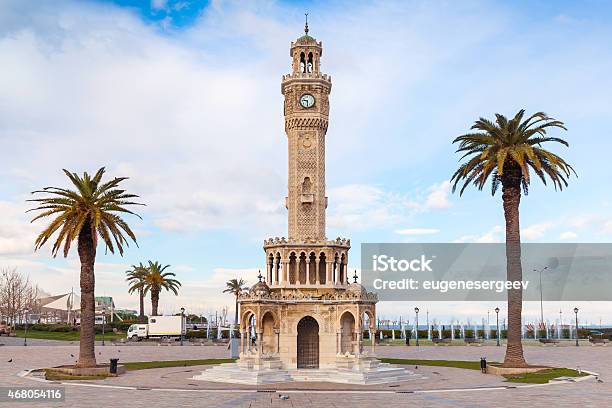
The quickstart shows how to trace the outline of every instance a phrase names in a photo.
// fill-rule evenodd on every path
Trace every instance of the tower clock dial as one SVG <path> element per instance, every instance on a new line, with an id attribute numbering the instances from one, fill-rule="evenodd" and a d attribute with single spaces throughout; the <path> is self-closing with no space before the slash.
<path id="1" fill-rule="evenodd" d="M 305 94 L 300 97 L 300 103 L 302 107 L 307 108 L 313 107 L 315 103 L 315 99 L 313 95 L 309 94 Z"/>

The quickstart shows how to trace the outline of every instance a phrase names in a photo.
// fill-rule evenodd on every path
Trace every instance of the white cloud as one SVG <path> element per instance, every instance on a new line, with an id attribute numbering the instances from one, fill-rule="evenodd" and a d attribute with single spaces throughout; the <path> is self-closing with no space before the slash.
<path id="1" fill-rule="evenodd" d="M 599 223 L 602 221 L 602 217 L 597 214 L 585 214 L 571 217 L 568 222 L 568 225 L 575 228 L 582 228 L 587 227 L 595 223 Z"/>
<path id="2" fill-rule="evenodd" d="M 375 186 L 358 184 L 354 184 L 330 189 L 328 193 L 330 200 L 328 221 L 329 227 L 344 230 L 366 229 L 373 227 L 382 227 L 399 223 L 404 219 L 410 211 L 418 208 L 418 204 L 405 195 L 400 195 Z"/>
<path id="3" fill-rule="evenodd" d="M 407 229 L 402 229 L 394 231 L 398 234 L 403 235 L 424 235 L 435 234 L 439 232 L 439 230 L 438 229 L 428 228 L 405 228 Z"/>
<path id="4" fill-rule="evenodd" d="M 126 185 L 148 205 L 141 211 L 163 229 L 181 231 L 221 228 L 237 228 L 255 234 L 273 234 L 283 227 L 283 210 L 285 160 L 275 160 L 273 167 L 266 158 L 279 156 L 278 145 L 284 141 L 282 124 L 279 120 L 278 71 L 272 71 L 252 60 L 250 67 L 229 63 L 221 68 L 201 60 L 213 58 L 204 51 L 161 36 L 128 13 L 109 8 L 98 14 L 93 6 L 82 8 L 69 4 L 39 17 L 39 25 L 25 27 L 0 38 L 0 52 L 3 56 L 3 75 L 0 79 L 0 115 L 12 119 L 0 128 L 0 142 L 5 152 L 10 139 L 12 153 L 4 159 L 2 177 L 10 176 L 26 190 L 46 185 L 65 185 L 66 180 L 60 170 L 64 167 L 77 171 L 92 170 L 106 164 L 110 176 L 131 176 Z M 52 155 L 52 151 L 72 152 L 68 155 Z M 105 141 L 92 150 L 92 141 Z M 287 45 L 279 40 L 278 49 L 285 49 Z M 16 244 L 4 241 L 3 248 Z M 261 99 L 278 103 L 261 104 Z"/>
<path id="5" fill-rule="evenodd" d="M 503 236 L 504 228 L 501 226 L 495 226 L 486 232 L 481 235 L 465 235 L 454 241 L 460 243 L 496 243 L 503 242 Z"/>
<path id="6" fill-rule="evenodd" d="M 543 236 L 553 225 L 550 223 L 541 223 L 537 224 L 533 224 L 521 230 L 521 238 L 528 240 L 535 240 Z"/>
<path id="7" fill-rule="evenodd" d="M 25 212 L 28 208 L 25 202 L 19 203 L 4 201 L 0 201 L 0 236 L 0 255 L 6 255 L 29 254 L 33 252 L 34 247 L 34 243 L 40 227 L 29 222 L 29 218 L 35 217 L 35 213 L 30 213 L 30 217 L 26 216 Z"/>
<path id="8" fill-rule="evenodd" d="M 578 236 L 575 232 L 571 231 L 565 231 L 560 234 L 559 239 L 564 240 L 571 240 L 577 238 Z"/>
<path id="9" fill-rule="evenodd" d="M 151 0 L 151 8 L 154 10 L 159 10 L 166 9 L 168 0 Z"/>
<path id="10" fill-rule="evenodd" d="M 429 190 L 429 194 L 427 197 L 425 204 L 425 208 L 432 209 L 439 209 L 446 208 L 450 207 L 449 194 L 451 184 L 449 181 L 445 181 L 438 184 L 433 185 Z"/>
<path id="11" fill-rule="evenodd" d="M 447 197 L 448 190 L 447 181 L 428 187 L 426 197 L 422 197 L 418 191 L 413 193 L 398 193 L 386 190 L 381 187 L 363 184 L 354 184 L 331 188 L 328 192 L 330 199 L 328 222 L 329 227 L 341 230 L 350 230 L 365 229 L 374 227 L 385 228 L 406 222 L 415 214 L 432 210 L 445 208 L 449 205 Z"/>

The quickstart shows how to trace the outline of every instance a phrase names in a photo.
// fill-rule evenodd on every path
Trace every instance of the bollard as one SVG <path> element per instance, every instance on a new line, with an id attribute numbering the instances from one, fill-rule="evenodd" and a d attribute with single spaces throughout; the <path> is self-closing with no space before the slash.
<path id="1" fill-rule="evenodd" d="M 481 372 L 486 374 L 487 372 L 487 364 L 486 357 L 481 357 L 480 364 Z"/>
<path id="2" fill-rule="evenodd" d="M 117 374 L 117 370 L 119 358 L 111 358 L 110 361 L 110 374 Z"/>

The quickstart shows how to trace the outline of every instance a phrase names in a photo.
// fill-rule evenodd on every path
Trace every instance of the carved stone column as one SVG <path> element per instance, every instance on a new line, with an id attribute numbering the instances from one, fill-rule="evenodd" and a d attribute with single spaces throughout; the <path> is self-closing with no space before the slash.
<path id="1" fill-rule="evenodd" d="M 290 261 L 286 260 L 282 262 L 282 283 L 285 283 L 283 284 L 288 285 L 289 283 L 289 277 L 288 273 L 289 267 L 289 262 Z"/>
<path id="2" fill-rule="evenodd" d="M 247 342 L 246 347 L 246 351 L 251 352 L 251 346 L 252 342 L 251 337 L 251 326 L 247 326 L 246 340 Z"/>
<path id="3" fill-rule="evenodd" d="M 274 261 L 273 266 L 273 273 L 272 271 L 273 277 L 273 282 L 270 282 L 274 285 L 278 285 L 279 281 L 279 263 L 276 263 L 276 261 Z"/>
<path id="4" fill-rule="evenodd" d="M 241 333 L 240 342 L 240 346 L 241 354 L 243 354 L 246 352 L 245 347 L 245 340 L 246 332 L 244 331 L 239 332 Z"/>
<path id="5" fill-rule="evenodd" d="M 263 331 L 259 331 L 255 334 L 257 335 L 256 342 L 256 348 L 258 357 L 261 357 L 263 353 L 264 342 L 263 335 Z"/>
<path id="6" fill-rule="evenodd" d="M 326 264 L 326 285 L 329 286 L 333 286 L 332 275 L 333 262 L 329 261 L 327 261 Z"/>
<path id="7" fill-rule="evenodd" d="M 376 336 L 377 332 L 376 329 L 372 329 L 371 331 L 372 335 L 371 344 L 371 352 L 374 356 L 375 353 L 376 345 Z"/>
<path id="8" fill-rule="evenodd" d="M 354 338 L 353 347 L 353 353 L 358 357 L 361 353 L 361 334 L 359 329 L 356 329 L 353 334 L 353 340 Z"/>
<path id="9" fill-rule="evenodd" d="M 276 353 L 279 354 L 280 352 L 280 329 L 275 329 L 276 341 Z"/>

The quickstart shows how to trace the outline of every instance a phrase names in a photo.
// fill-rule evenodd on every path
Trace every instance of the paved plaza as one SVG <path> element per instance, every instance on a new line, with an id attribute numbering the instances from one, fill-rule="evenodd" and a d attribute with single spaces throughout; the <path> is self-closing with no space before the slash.
<path id="1" fill-rule="evenodd" d="M 612 398 L 612 347 L 534 347 L 524 349 L 530 363 L 583 369 L 599 373 L 604 383 L 599 383 L 592 379 L 578 383 L 523 387 L 505 388 L 514 384 L 504 383 L 499 377 L 481 374 L 477 371 L 432 367 L 420 367 L 415 370 L 426 376 L 428 380 L 418 380 L 397 386 L 350 386 L 338 384 L 311 384 L 307 383 L 268 385 L 258 391 L 248 387 L 195 381 L 189 379 L 207 367 L 180 367 L 134 371 L 117 378 L 93 382 L 88 386 L 72 384 L 66 385 L 66 401 L 62 403 L 44 403 L 12 404 L 17 406 L 88 407 L 112 406 L 149 407 L 163 407 L 170 406 L 193 407 L 359 407 L 380 406 L 391 401 L 395 406 L 434 407 L 548 406 L 597 407 L 606 406 Z M 44 385 L 18 375 L 22 370 L 75 363 L 79 345 L 60 345 L 39 340 L 27 347 L 19 346 L 19 339 L 3 339 L 0 348 L 0 385 L 5 386 L 19 386 L 30 387 Z M 133 361 L 226 358 L 229 352 L 222 346 L 156 346 L 140 345 L 97 346 L 96 352 L 100 363 L 116 357 L 123 361 Z M 503 357 L 504 347 L 423 347 L 382 346 L 377 349 L 380 357 L 428 359 L 475 360 L 485 356 L 490 361 L 500 361 Z M 288 400 L 280 400 L 279 393 L 290 396 Z M 96 383 L 118 388 L 95 387 Z M 120 386 L 137 387 L 142 389 L 124 389 Z M 456 390 L 459 388 L 472 388 L 472 390 Z"/>

